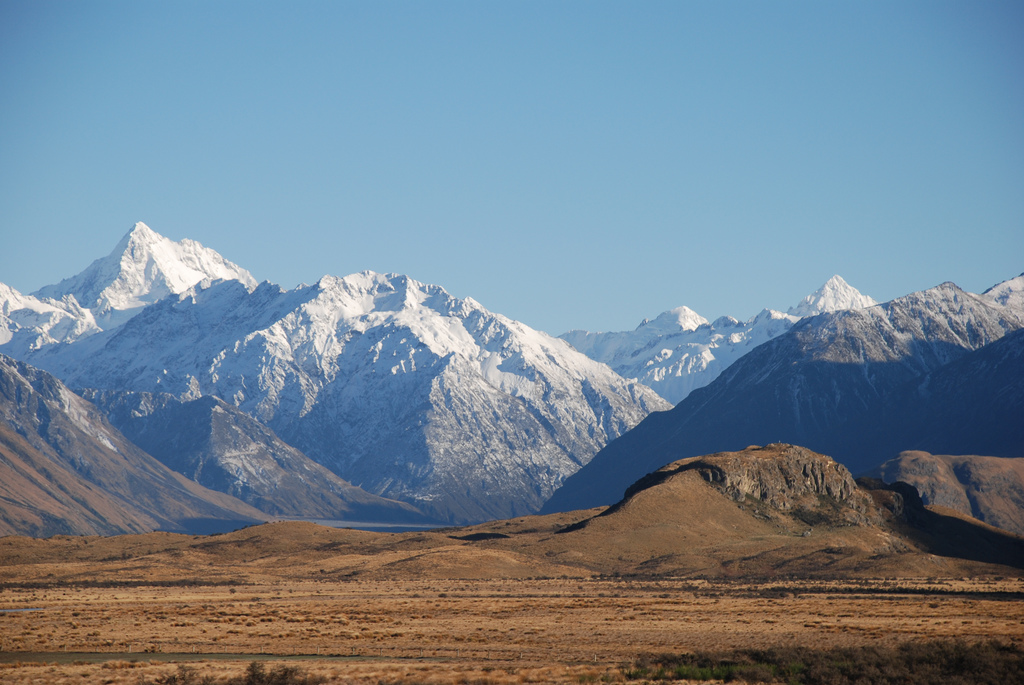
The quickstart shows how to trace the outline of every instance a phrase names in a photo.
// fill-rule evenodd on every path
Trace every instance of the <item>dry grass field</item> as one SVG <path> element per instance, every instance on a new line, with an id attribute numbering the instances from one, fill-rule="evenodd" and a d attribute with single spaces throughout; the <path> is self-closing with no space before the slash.
<path id="1" fill-rule="evenodd" d="M 940 639 L 974 643 L 994 640 L 1024 648 L 1024 582 L 1018 579 L 807 581 L 757 583 L 577 578 L 569 579 L 421 581 L 327 581 L 205 586 L 59 587 L 6 587 L 0 597 L 0 606 L 10 611 L 0 614 L 0 683 L 105 683 L 176 682 L 182 664 L 215 683 L 241 677 L 253 660 L 265 660 L 271 671 L 281 658 L 305 657 L 286 664 L 334 683 L 518 683 L 621 681 L 635 657 L 650 654 L 789 646 L 841 647 L 886 646 Z"/>
<path id="2" fill-rule="evenodd" d="M 470 527 L 394 534 L 334 529 L 303 522 L 275 523 L 208 537 L 159 533 L 114 537 L 0 538 L 0 684 L 94 683 L 136 685 L 299 685 L 303 683 L 448 684 L 635 682 L 691 677 L 813 683 L 949 683 L 945 663 L 975 676 L 955 682 L 1024 683 L 1024 539 L 936 507 L 893 514 L 893 492 L 854 493 L 848 503 L 811 494 L 806 507 L 770 508 L 762 500 L 729 498 L 691 470 L 665 473 L 615 507 L 491 522 Z M 845 668 L 855 677 L 832 677 L 830 669 Z M 788 454 L 784 445 L 767 451 Z"/>

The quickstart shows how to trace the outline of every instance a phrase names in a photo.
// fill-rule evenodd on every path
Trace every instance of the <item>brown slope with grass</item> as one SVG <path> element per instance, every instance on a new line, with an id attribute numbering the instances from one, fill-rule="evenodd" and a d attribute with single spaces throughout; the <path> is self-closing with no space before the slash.
<path id="1" fill-rule="evenodd" d="M 997 527 L 1024 536 L 1024 458 L 1012 458 L 970 455 L 935 455 L 921 451 L 904 451 L 896 458 L 883 463 L 873 474 L 887 482 L 903 481 L 915 486 L 926 504 L 934 504 L 953 509 Z"/>
<path id="2" fill-rule="evenodd" d="M 982 574 L 1020 576 L 1024 565 L 1024 539 L 940 509 L 924 507 L 912 487 L 867 483 L 873 490 L 857 485 L 846 469 L 825 456 L 792 445 L 772 445 L 678 461 L 639 481 L 619 504 L 610 508 L 495 521 L 475 526 L 396 534 L 333 529 L 306 523 L 275 523 L 211 537 L 147 535 L 112 538 L 60 538 L 45 542 L 12 538 L 0 539 L 0 582 L 38 581 L 49 576 L 52 582 L 81 583 L 103 578 L 110 582 L 260 583 L 287 580 L 367 580 L 621 576 L 750 579 L 777 578 L 958 577 Z"/>
<path id="3" fill-rule="evenodd" d="M 778 444 L 676 461 L 636 482 L 619 503 L 533 544 L 536 552 L 554 560 L 571 559 L 595 572 L 738 578 L 794 576 L 801 577 L 934 576 L 970 574 L 984 567 L 1016 575 L 1024 565 L 1024 539 L 922 507 L 913 492 L 872 491 L 855 483 L 848 471 L 828 457 L 797 446 Z"/>

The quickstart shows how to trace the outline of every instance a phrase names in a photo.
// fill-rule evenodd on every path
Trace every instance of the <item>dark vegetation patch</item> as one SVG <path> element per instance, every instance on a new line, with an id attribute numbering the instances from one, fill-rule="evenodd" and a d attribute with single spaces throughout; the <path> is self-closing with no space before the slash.
<path id="1" fill-rule="evenodd" d="M 590 523 L 591 519 L 584 519 L 577 522 L 566 526 L 555 531 L 555 534 L 561 534 L 568 533 L 583 529 Z"/>
<path id="2" fill-rule="evenodd" d="M 0 592 L 10 589 L 36 590 L 49 589 L 54 587 L 114 589 L 148 587 L 162 587 L 166 588 L 187 587 L 210 587 L 248 585 L 245 581 L 240 579 L 211 579 L 199 577 L 168 580 L 145 580 L 141 579 L 107 580 L 69 580 L 57 579 L 46 581 L 33 581 L 0 583 Z"/>
<path id="3" fill-rule="evenodd" d="M 501 533 L 489 532 L 481 532 L 460 536 L 450 535 L 449 538 L 466 541 L 482 541 L 498 539 L 509 539 L 510 536 Z"/>
<path id="4" fill-rule="evenodd" d="M 244 675 L 224 681 L 216 680 L 210 675 L 202 675 L 193 667 L 181 665 L 175 673 L 166 676 L 160 677 L 153 681 L 155 685 L 212 685 L 216 682 L 231 685 L 319 685 L 326 680 L 320 676 L 308 676 L 300 669 L 294 666 L 280 665 L 268 670 L 262 662 L 253 661 L 249 665 Z M 140 678 L 139 685 L 149 685 L 149 681 Z"/>
<path id="5" fill-rule="evenodd" d="M 627 680 L 656 681 L 686 680 L 813 685 L 932 685 L 936 683 L 955 685 L 998 685 L 1024 682 L 1024 651 L 1014 645 L 1006 645 L 995 641 L 970 645 L 960 642 L 931 641 L 906 643 L 894 648 L 866 646 L 823 650 L 800 647 L 785 647 L 762 650 L 743 650 L 643 657 L 621 670 Z"/>
<path id="6" fill-rule="evenodd" d="M 793 517 L 812 527 L 822 527 L 827 526 L 838 527 L 850 525 L 844 515 L 845 506 L 834 498 L 819 494 L 817 507 L 798 507 L 793 509 L 791 513 Z"/>

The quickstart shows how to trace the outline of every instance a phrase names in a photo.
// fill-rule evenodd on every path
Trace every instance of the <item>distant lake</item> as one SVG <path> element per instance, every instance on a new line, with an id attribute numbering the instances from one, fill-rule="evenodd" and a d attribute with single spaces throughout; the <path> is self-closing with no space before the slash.
<path id="1" fill-rule="evenodd" d="M 296 517 L 282 517 L 278 520 L 304 521 L 334 528 L 346 528 L 376 532 L 399 533 L 433 529 L 445 527 L 451 527 L 440 524 L 402 524 L 390 522 L 367 522 Z"/>

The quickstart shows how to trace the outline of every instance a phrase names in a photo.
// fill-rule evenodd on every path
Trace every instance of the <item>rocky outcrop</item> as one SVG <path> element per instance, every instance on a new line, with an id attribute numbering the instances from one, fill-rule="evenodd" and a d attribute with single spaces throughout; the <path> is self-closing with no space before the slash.
<path id="1" fill-rule="evenodd" d="M 854 499 L 857 487 L 849 471 L 829 458 L 801 447 L 780 444 L 738 453 L 729 453 L 698 458 L 686 466 L 696 470 L 704 479 L 738 501 L 753 497 L 779 509 L 791 509 L 811 496 L 823 496 L 844 502 Z"/>
<path id="2" fill-rule="evenodd" d="M 751 499 L 783 512 L 829 510 L 827 515 L 817 515 L 816 519 L 833 523 L 860 524 L 867 522 L 874 512 L 870 497 L 860 488 L 846 468 L 829 457 L 799 446 L 784 444 L 772 444 L 764 447 L 752 446 L 738 452 L 726 452 L 678 460 L 639 480 L 626 491 L 624 501 L 685 471 L 695 471 L 705 481 L 735 501 L 742 503 Z"/>

